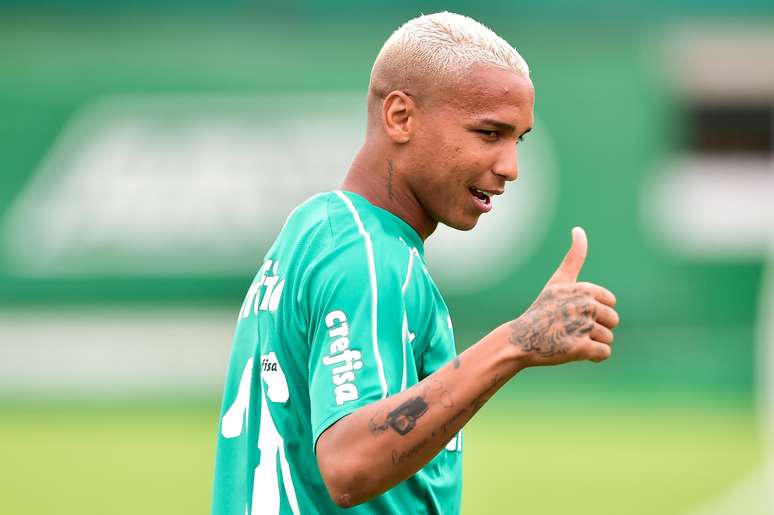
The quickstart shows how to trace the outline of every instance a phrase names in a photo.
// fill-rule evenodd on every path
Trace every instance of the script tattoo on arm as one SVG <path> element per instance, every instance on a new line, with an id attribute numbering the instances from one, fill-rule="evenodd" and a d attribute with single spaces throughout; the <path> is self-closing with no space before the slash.
<path id="1" fill-rule="evenodd" d="M 532 307 L 521 317 L 511 322 L 511 333 L 510 342 L 528 352 L 534 352 L 543 357 L 550 357 L 567 353 L 573 343 L 590 332 L 594 327 L 596 315 L 596 306 L 580 288 L 573 288 L 543 292 Z"/>

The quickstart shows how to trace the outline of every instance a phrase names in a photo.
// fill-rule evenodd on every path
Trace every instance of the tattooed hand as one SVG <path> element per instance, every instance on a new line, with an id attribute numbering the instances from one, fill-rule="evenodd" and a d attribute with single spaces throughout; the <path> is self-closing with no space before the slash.
<path id="1" fill-rule="evenodd" d="M 582 229 L 576 227 L 573 231 L 573 243 L 564 260 L 531 307 L 521 316 L 508 324 L 509 341 L 523 352 L 524 361 L 527 366 L 556 364 L 578 360 L 603 361 L 610 356 L 613 337 L 612 329 L 619 324 L 619 318 L 614 308 L 616 300 L 614 295 L 603 287 L 590 283 L 577 283 L 577 278 L 585 260 L 587 249 L 586 235 Z"/>

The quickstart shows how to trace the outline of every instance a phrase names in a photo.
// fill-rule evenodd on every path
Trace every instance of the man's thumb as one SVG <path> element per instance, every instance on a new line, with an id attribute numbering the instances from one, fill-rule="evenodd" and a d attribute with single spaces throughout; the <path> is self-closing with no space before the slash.
<path id="1" fill-rule="evenodd" d="M 547 284 L 576 282 L 579 274 L 586 258 L 588 245 L 585 231 L 580 227 L 574 227 L 572 230 L 572 245 L 561 263 Z"/>

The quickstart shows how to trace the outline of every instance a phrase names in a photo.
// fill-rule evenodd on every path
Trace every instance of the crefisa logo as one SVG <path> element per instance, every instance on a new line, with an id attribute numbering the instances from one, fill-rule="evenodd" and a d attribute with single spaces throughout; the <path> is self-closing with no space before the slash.
<path id="1" fill-rule="evenodd" d="M 359 395 L 357 387 L 354 383 L 356 376 L 354 371 L 362 369 L 361 352 L 349 349 L 349 330 L 346 316 L 342 310 L 336 310 L 327 314 L 325 318 L 326 325 L 329 329 L 328 334 L 332 341 L 330 345 L 330 354 L 322 358 L 322 364 L 329 366 L 336 366 L 331 371 L 337 405 L 341 405 L 345 402 L 358 399 Z"/>

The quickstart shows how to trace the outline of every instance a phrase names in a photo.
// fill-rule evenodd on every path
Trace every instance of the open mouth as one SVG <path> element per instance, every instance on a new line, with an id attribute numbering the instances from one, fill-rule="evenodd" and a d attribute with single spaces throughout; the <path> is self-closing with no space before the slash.
<path id="1" fill-rule="evenodd" d="M 481 201 L 486 205 L 489 205 L 491 202 L 491 193 L 475 188 L 470 187 L 469 190 L 472 195 Z"/>

